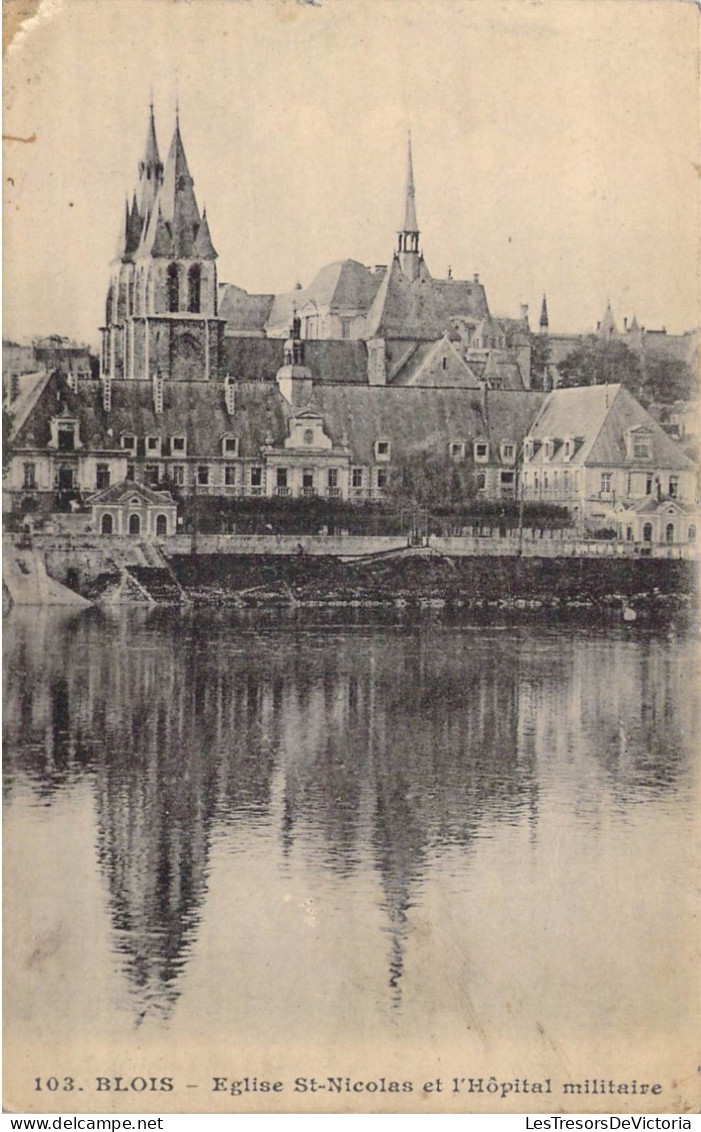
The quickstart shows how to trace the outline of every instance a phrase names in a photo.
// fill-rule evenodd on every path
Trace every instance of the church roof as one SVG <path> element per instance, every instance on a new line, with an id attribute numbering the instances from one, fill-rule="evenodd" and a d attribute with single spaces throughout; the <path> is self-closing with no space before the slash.
<path id="1" fill-rule="evenodd" d="M 407 171 L 407 177 L 405 199 L 404 220 L 402 230 L 403 232 L 419 232 L 416 214 L 415 199 L 415 192 L 411 143 L 411 136 L 409 133 L 408 144 Z"/>
<path id="2" fill-rule="evenodd" d="M 328 264 L 321 268 L 308 287 L 275 295 L 267 325 L 271 330 L 289 326 L 294 309 L 301 311 L 306 304 L 313 303 L 318 307 L 337 312 L 348 311 L 365 312 L 369 309 L 381 284 L 384 271 L 373 270 L 354 259 L 346 259 Z"/>
<path id="3" fill-rule="evenodd" d="M 478 387 L 478 377 L 467 362 L 463 359 L 448 337 L 444 335 L 442 339 L 435 342 L 425 342 L 417 343 L 414 349 L 404 363 L 392 377 L 391 384 L 396 385 L 430 387 L 473 388 Z"/>
<path id="4" fill-rule="evenodd" d="M 274 294 L 251 294 L 233 284 L 221 284 L 219 292 L 219 317 L 227 321 L 226 334 L 263 334 L 273 305 Z"/>
<path id="5" fill-rule="evenodd" d="M 200 217 L 193 186 L 193 180 L 190 174 L 180 132 L 179 122 L 176 122 L 174 135 L 164 169 L 162 184 L 158 192 L 144 248 L 152 254 L 171 254 L 176 257 L 192 257 L 195 240 L 200 224 Z M 170 238 L 171 248 L 168 253 L 153 251 L 156 238 L 156 232 L 160 229 L 160 246 L 164 245 L 163 224 Z M 162 222 L 153 219 L 156 213 L 160 214 Z"/>
<path id="6" fill-rule="evenodd" d="M 218 257 L 212 241 L 205 208 L 203 212 L 202 217 L 193 246 L 192 253 L 196 258 L 205 259 L 212 259 Z"/>

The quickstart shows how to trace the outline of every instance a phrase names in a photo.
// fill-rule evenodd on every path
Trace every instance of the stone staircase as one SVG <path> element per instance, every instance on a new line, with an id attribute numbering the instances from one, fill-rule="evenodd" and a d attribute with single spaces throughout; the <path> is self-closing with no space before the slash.
<path id="1" fill-rule="evenodd" d="M 150 597 L 154 604 L 183 604 L 188 600 L 181 587 L 168 567 L 131 565 L 126 568 L 126 572 L 136 583 L 141 591 Z"/>

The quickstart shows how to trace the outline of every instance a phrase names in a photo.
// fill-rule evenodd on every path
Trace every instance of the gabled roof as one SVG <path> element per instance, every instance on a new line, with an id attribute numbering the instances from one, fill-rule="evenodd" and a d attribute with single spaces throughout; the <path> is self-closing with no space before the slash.
<path id="1" fill-rule="evenodd" d="M 690 515 L 695 514 L 697 509 L 692 505 L 688 504 L 664 494 L 658 496 L 652 494 L 630 504 L 624 510 L 636 512 L 638 514 L 654 514 L 664 511 L 669 513 L 673 510 L 676 514 Z"/>
<path id="2" fill-rule="evenodd" d="M 627 453 L 626 434 L 632 428 L 639 425 L 649 428 L 652 435 L 652 449 L 649 466 L 691 470 L 694 466 L 681 449 L 622 385 L 596 385 L 554 390 L 549 393 L 541 411 L 529 434 L 536 439 L 557 438 L 573 435 L 584 438 L 571 462 L 593 466 L 630 466 L 632 462 Z"/>
<path id="3" fill-rule="evenodd" d="M 505 349 L 491 349 L 482 373 L 482 379 L 501 389 L 518 390 L 524 390 L 524 385 L 521 370 L 515 358 Z"/>
<path id="4" fill-rule="evenodd" d="M 108 487 L 92 495 L 90 499 L 90 504 L 120 504 L 136 496 L 150 504 L 165 506 L 175 506 L 175 502 L 169 491 L 157 491 L 146 485 L 124 480 Z"/>
<path id="5" fill-rule="evenodd" d="M 44 392 L 50 380 L 49 371 L 43 370 L 39 372 L 17 375 L 15 378 L 17 390 L 17 395 L 9 404 L 9 410 L 13 416 L 11 435 L 13 441 L 18 437 L 39 399 Z"/>
<path id="6" fill-rule="evenodd" d="M 469 365 L 461 356 L 446 334 L 442 339 L 432 343 L 419 343 L 406 362 L 393 377 L 392 384 L 408 386 L 477 388 L 478 382 L 477 377 Z"/>
<path id="7" fill-rule="evenodd" d="M 385 274 L 385 270 L 374 270 L 351 258 L 331 263 L 321 268 L 307 288 L 300 288 L 274 296 L 267 325 L 271 331 L 290 326 L 294 308 L 299 311 L 308 303 L 314 303 L 316 307 L 338 312 L 346 310 L 362 313 L 369 309 Z"/>

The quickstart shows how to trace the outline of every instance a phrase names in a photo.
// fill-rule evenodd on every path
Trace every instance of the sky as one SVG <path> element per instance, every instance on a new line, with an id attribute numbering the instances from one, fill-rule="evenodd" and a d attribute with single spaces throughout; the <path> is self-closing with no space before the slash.
<path id="1" fill-rule="evenodd" d="M 177 97 L 182 134 L 200 208 L 206 204 L 221 279 L 254 291 L 273 292 L 308 283 L 323 264 L 348 257 L 370 264 L 389 262 L 403 212 L 407 132 L 411 128 L 418 218 L 425 259 L 433 275 L 466 278 L 479 271 L 493 314 L 514 316 L 525 301 L 536 325 L 542 296 L 547 292 L 551 333 L 591 330 L 610 298 L 618 323 L 635 313 L 642 325 L 680 332 L 699 322 L 699 16 L 694 4 L 676 0 L 288 0 L 41 0 L 38 14 L 15 39 L 6 56 L 4 86 L 4 336 L 24 341 L 37 334 L 60 333 L 95 344 L 126 197 L 135 187 L 152 95 L 162 159 L 170 146 Z"/>

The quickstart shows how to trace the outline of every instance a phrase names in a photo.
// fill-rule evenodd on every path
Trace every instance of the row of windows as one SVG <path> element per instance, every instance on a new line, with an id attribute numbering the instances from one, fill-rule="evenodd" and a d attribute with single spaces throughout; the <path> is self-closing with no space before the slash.
<path id="1" fill-rule="evenodd" d="M 169 312 L 174 313 L 184 310 L 196 314 L 201 312 L 201 292 L 202 276 L 200 264 L 194 264 L 187 270 L 186 283 L 185 305 L 181 307 L 181 280 L 182 268 L 176 263 L 171 263 L 167 269 L 166 280 L 166 307 Z M 119 319 L 114 286 L 109 288 L 106 304 L 106 326 Z M 136 308 L 136 288 L 135 281 L 132 277 L 128 282 L 126 292 L 126 316 L 138 314 Z M 143 277 L 139 276 L 139 293 L 143 296 Z M 150 299 L 153 295 L 153 279 L 148 282 Z"/>
<path id="2" fill-rule="evenodd" d="M 144 438 L 144 448 L 147 456 L 157 456 L 163 453 L 163 438 L 158 435 L 149 435 Z M 187 439 L 183 434 L 170 436 L 170 451 L 172 455 L 186 456 L 187 452 Z M 222 438 L 221 443 L 223 455 L 239 456 L 239 438 L 227 435 Z M 121 438 L 121 445 L 123 450 L 133 455 L 137 454 L 137 436 L 129 434 L 123 434 Z"/>
<path id="3" fill-rule="evenodd" d="M 668 523 L 665 528 L 665 534 L 664 541 L 669 544 L 673 543 L 678 540 L 675 536 L 675 525 L 672 523 Z M 644 542 L 652 543 L 653 533 L 653 528 L 652 524 L 648 522 L 643 525 L 642 532 L 642 538 Z M 697 533 L 695 524 L 690 524 L 686 531 L 687 541 L 691 542 L 695 542 Z M 634 533 L 632 525 L 626 525 L 625 540 L 630 542 L 634 540 Z M 682 534 L 682 530 L 676 532 L 681 540 Z"/>

